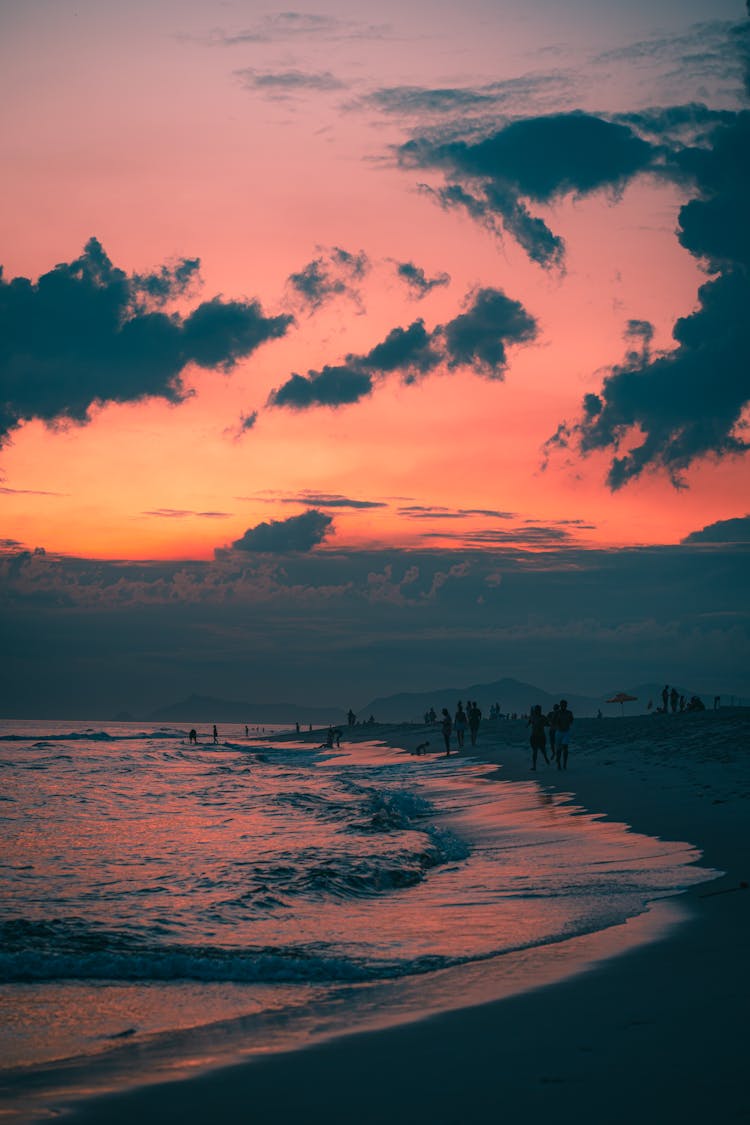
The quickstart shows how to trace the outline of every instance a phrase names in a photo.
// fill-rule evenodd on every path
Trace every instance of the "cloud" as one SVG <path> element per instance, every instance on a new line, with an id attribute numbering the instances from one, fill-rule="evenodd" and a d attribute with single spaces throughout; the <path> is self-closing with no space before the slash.
<path id="1" fill-rule="evenodd" d="M 258 91 L 270 97 L 283 98 L 298 93 L 337 91 L 344 88 L 345 84 L 328 71 L 314 73 L 297 70 L 291 70 L 275 72 L 262 72 L 249 67 L 236 70 L 235 75 L 240 78 L 245 89 Z"/>
<path id="2" fill-rule="evenodd" d="M 613 451 L 606 483 L 615 491 L 647 471 L 665 471 L 676 488 L 685 486 L 684 473 L 695 461 L 709 457 L 718 459 L 747 452 L 745 412 L 750 401 L 750 329 L 746 315 L 750 304 L 750 212 L 747 201 L 750 178 L 750 112 L 742 111 L 712 128 L 709 144 L 685 148 L 676 158 L 677 173 L 690 179 L 697 194 L 679 210 L 678 240 L 714 277 L 699 288 L 697 310 L 675 322 L 672 335 L 676 346 L 670 351 L 651 353 L 649 334 L 641 331 L 642 349 L 629 352 L 624 361 L 610 369 L 599 393 L 584 396 L 581 418 L 571 424 L 563 421 L 546 448 L 572 448 L 585 455 L 595 450 Z"/>
<path id="3" fill-rule="evenodd" d="M 449 285 L 451 279 L 449 273 L 441 272 L 431 278 L 427 277 L 425 271 L 411 262 L 396 262 L 396 271 L 398 276 L 408 287 L 412 296 L 417 299 L 421 299 L 428 295 L 435 288 Z"/>
<path id="4" fill-rule="evenodd" d="M 480 516 L 505 520 L 515 518 L 515 513 L 505 511 L 486 509 L 451 509 L 442 506 L 406 505 L 398 508 L 398 513 L 401 517 L 416 519 L 441 518 L 448 519 L 465 519 L 471 516 Z"/>
<path id="5" fill-rule="evenodd" d="M 618 550 L 584 550 L 570 544 L 512 544 L 436 550 L 346 552 L 313 550 L 282 555 L 230 550 L 212 562 L 114 562 L 35 555 L 28 551 L 0 556 L 0 623 L 6 654 L 0 686 L 0 714 L 16 714 L 105 716 L 126 708 L 141 713 L 195 693 L 225 698 L 336 703 L 357 708 L 376 696 L 404 690 L 488 682 L 507 674 L 551 690 L 595 692 L 665 678 L 701 691 L 749 694 L 750 622 L 746 609 L 747 544 L 722 544 Z"/>
<path id="6" fill-rule="evenodd" d="M 241 415 L 239 426 L 240 433 L 245 433 L 255 427 L 258 419 L 258 412 L 257 410 L 245 415 Z"/>
<path id="7" fill-rule="evenodd" d="M 26 495 L 45 496 L 62 497 L 70 494 L 55 491 L 28 489 L 19 489 L 6 486 L 0 486 L 0 494 L 7 495 Z"/>
<path id="8" fill-rule="evenodd" d="M 378 88 L 343 106 L 348 110 L 372 109 L 387 115 L 425 119 L 437 117 L 443 122 L 452 115 L 465 119 L 472 113 L 486 114 L 490 110 L 498 110 L 519 112 L 523 109 L 541 108 L 547 104 L 559 105 L 561 98 L 570 92 L 574 81 L 570 74 L 558 71 L 541 73 L 535 72 L 477 86 L 451 87 L 429 87 L 414 85 L 403 85 Z"/>
<path id="9" fill-rule="evenodd" d="M 398 159 L 404 168 L 435 169 L 442 171 L 448 183 L 444 188 L 430 189 L 443 207 L 460 206 L 494 230 L 506 229 L 523 247 L 531 259 L 546 267 L 561 265 L 565 246 L 541 218 L 531 215 L 525 201 L 548 204 L 567 194 L 584 196 L 600 190 L 619 192 L 636 175 L 652 167 L 657 154 L 653 146 L 626 124 L 579 111 L 518 119 L 474 140 L 428 134 L 418 135 L 398 148 Z"/>
<path id="10" fill-rule="evenodd" d="M 295 496 L 282 498 L 281 502 L 286 504 L 299 503 L 310 505 L 315 507 L 342 508 L 361 510 L 377 509 L 387 507 L 386 502 L 355 499 L 336 494 L 326 494 L 306 492 Z"/>
<path id="11" fill-rule="evenodd" d="M 216 28 L 200 40 L 207 46 L 230 47 L 251 43 L 266 43 L 283 42 L 297 39 L 333 41 L 356 39 L 381 39 L 390 36 L 387 25 L 361 24 L 332 16 L 308 12 L 284 11 L 265 15 L 253 26 L 235 31 Z"/>
<path id="12" fill-rule="evenodd" d="M 289 552 L 307 552 L 322 542 L 333 529 L 333 518 L 312 508 L 303 514 L 291 517 L 287 520 L 263 522 L 247 530 L 241 538 L 232 544 L 236 551 L 276 554 L 285 554 Z"/>
<path id="13" fill-rule="evenodd" d="M 197 517 L 197 518 L 218 519 L 230 518 L 232 513 L 217 511 L 198 511 L 178 509 L 163 508 L 141 512 L 142 516 L 179 519 Z"/>
<path id="14" fill-rule="evenodd" d="M 312 310 L 317 310 L 337 296 L 346 295 L 361 307 L 361 297 L 355 283 L 362 280 L 370 269 L 369 259 L 363 251 L 353 254 L 337 246 L 312 260 L 298 272 L 290 274 L 286 282 L 297 297 Z"/>
<path id="15" fill-rule="evenodd" d="M 421 317 L 406 328 L 397 327 L 367 354 L 346 356 L 344 364 L 308 372 L 305 377 L 295 372 L 283 385 L 272 392 L 268 400 L 269 406 L 305 409 L 318 405 L 337 406 L 353 403 L 372 393 L 377 381 L 398 371 L 406 383 L 412 382 L 442 367 L 447 371 L 466 366 L 485 378 L 503 379 L 507 365 L 507 345 L 531 342 L 537 336 L 537 323 L 520 303 L 507 297 L 501 290 L 482 287 L 469 296 L 466 312 L 428 332 Z"/>
<path id="16" fill-rule="evenodd" d="M 160 311 L 166 302 L 183 294 L 196 275 L 198 260 L 185 260 L 147 275 L 129 275 L 114 266 L 98 241 L 92 237 L 79 258 L 70 263 L 61 263 L 34 282 L 20 276 L 7 282 L 0 276 L 0 443 L 23 422 L 38 418 L 49 425 L 89 422 L 92 407 L 110 402 L 120 403 L 158 397 L 177 404 L 190 395 L 181 378 L 188 364 L 227 371 L 266 341 L 285 335 L 294 318 L 287 316 L 266 317 L 257 301 L 225 301 L 219 297 L 203 302 L 186 316 Z"/>
<path id="17" fill-rule="evenodd" d="M 739 543 L 750 542 L 750 515 L 716 522 L 691 533 L 681 541 L 685 544 L 700 543 Z"/>

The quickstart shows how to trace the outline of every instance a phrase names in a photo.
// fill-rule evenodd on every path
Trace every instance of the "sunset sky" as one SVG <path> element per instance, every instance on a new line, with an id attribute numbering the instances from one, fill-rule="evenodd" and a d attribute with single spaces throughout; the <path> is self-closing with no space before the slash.
<path id="1" fill-rule="evenodd" d="M 750 372 L 747 320 L 750 19 L 740 0 L 501 0 L 298 3 L 292 10 L 239 0 L 0 0 L 3 177 L 0 213 L 0 480 L 3 587 L 0 604 L 10 670 L 0 694 L 0 714 L 81 713 L 86 704 L 142 712 L 195 691 L 231 698 L 365 703 L 376 694 L 516 675 L 550 689 L 606 691 L 648 679 L 684 678 L 687 689 L 750 693 L 747 579 L 750 479 L 746 451 Z"/>

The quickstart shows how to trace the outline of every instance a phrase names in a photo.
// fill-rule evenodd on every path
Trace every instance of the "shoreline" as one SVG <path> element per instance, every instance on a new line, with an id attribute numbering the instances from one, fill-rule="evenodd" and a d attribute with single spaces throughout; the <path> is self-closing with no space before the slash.
<path id="1" fill-rule="evenodd" d="M 203 1122 L 217 1113 L 257 1123 L 383 1121 L 462 1125 L 501 1117 L 528 1122 L 632 1121 L 633 1116 L 661 1122 L 699 1122 L 710 1112 L 723 1122 L 745 1119 L 745 1014 L 749 997 L 744 968 L 750 893 L 737 890 L 750 874 L 750 858 L 745 829 L 750 792 L 745 747 L 750 728 L 750 711 L 628 719 L 582 720 L 574 726 L 568 772 L 541 765 L 536 775 L 530 773 L 525 725 L 518 723 L 485 724 L 477 748 L 463 755 L 498 765 L 498 779 L 536 781 L 544 788 L 563 792 L 574 804 L 655 837 L 691 842 L 704 852 L 700 863 L 726 872 L 713 882 L 700 884 L 675 899 L 690 916 L 657 941 L 644 944 L 562 980 L 477 1006 L 455 1009 L 383 1029 L 356 1031 L 293 1051 L 261 1057 L 176 1082 L 144 1087 L 76 1104 L 68 1119 L 74 1122 L 164 1121 Z M 357 727 L 348 741 L 378 741 L 409 753 L 426 737 L 423 726 Z"/>

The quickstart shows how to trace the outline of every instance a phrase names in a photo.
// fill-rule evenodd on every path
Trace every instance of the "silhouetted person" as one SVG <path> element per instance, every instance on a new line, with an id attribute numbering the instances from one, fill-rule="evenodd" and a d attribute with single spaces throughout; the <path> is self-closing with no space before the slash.
<path id="1" fill-rule="evenodd" d="M 679 711 L 684 712 L 686 704 L 685 696 L 681 694 L 679 698 Z"/>
<path id="2" fill-rule="evenodd" d="M 197 744 L 197 732 L 194 728 L 189 731 L 189 744 Z"/>
<path id="3" fill-rule="evenodd" d="M 661 695 L 663 703 L 663 711 L 665 714 L 668 713 L 669 689 L 669 685 L 665 685 L 662 691 Z"/>
<path id="4" fill-rule="evenodd" d="M 530 740 L 530 744 L 532 751 L 532 764 L 530 768 L 535 771 L 536 767 L 538 752 L 542 753 L 546 764 L 549 765 L 549 760 L 546 751 L 546 737 L 545 728 L 547 724 L 547 718 L 542 712 L 540 704 L 532 707 L 528 722 L 531 727 Z"/>
<path id="5" fill-rule="evenodd" d="M 300 733 L 300 725 L 299 721 L 296 721 L 296 733 Z"/>
<path id="6" fill-rule="evenodd" d="M 415 749 L 415 754 L 419 756 L 427 753 L 427 749 L 430 744 L 428 740 L 417 745 Z"/>
<path id="7" fill-rule="evenodd" d="M 213 728 L 213 742 L 214 744 L 218 744 L 218 734 L 217 727 L 214 723 Z"/>
<path id="8" fill-rule="evenodd" d="M 567 700 L 561 700 L 558 713 L 556 740 L 556 759 L 558 769 L 567 769 L 570 730 L 575 716 L 567 709 Z"/>
<path id="9" fill-rule="evenodd" d="M 247 738 L 249 735 L 249 729 L 247 723 L 245 726 L 245 737 Z"/>
<path id="10" fill-rule="evenodd" d="M 465 732 L 467 728 L 467 717 L 461 701 L 459 701 L 454 719 L 454 724 L 457 740 L 457 745 L 459 749 L 464 747 L 464 742 Z"/>
<path id="11" fill-rule="evenodd" d="M 476 746 L 477 742 L 477 738 L 482 716 L 482 712 L 478 705 L 477 700 L 469 704 L 468 720 L 470 733 L 471 745 Z"/>
<path id="12" fill-rule="evenodd" d="M 446 749 L 446 755 L 449 756 L 450 752 L 450 743 L 452 728 L 452 722 L 451 717 L 447 709 L 443 707 L 442 712 L 442 718 L 441 727 Z"/>
<path id="13" fill-rule="evenodd" d="M 556 703 L 548 714 L 547 719 L 549 730 L 549 740 L 551 757 L 554 760 L 556 756 L 556 747 L 557 719 L 560 707 L 559 703 Z"/>
<path id="14" fill-rule="evenodd" d="M 356 716 L 352 709 L 349 709 L 347 717 L 348 725 L 351 727 L 355 725 L 356 721 Z"/>
<path id="15" fill-rule="evenodd" d="M 715 710 L 719 709 L 720 703 L 720 695 L 716 695 L 714 698 L 713 705 L 713 709 Z"/>
<path id="16" fill-rule="evenodd" d="M 671 705 L 672 713 L 676 713 L 679 698 L 679 694 L 676 688 L 672 687 L 670 694 L 670 701 Z"/>

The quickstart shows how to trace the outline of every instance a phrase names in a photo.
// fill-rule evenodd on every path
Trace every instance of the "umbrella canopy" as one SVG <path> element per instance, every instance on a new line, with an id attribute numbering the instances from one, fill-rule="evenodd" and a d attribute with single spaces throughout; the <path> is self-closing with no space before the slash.
<path id="1" fill-rule="evenodd" d="M 623 706 L 624 702 L 635 701 L 639 698 L 624 692 L 620 692 L 615 694 L 612 698 L 607 700 L 608 703 L 619 703 L 621 706 L 621 713 L 625 714 Z"/>

